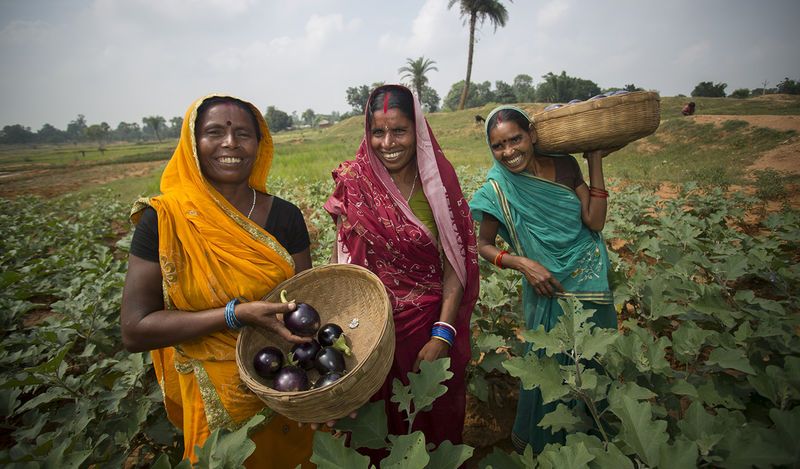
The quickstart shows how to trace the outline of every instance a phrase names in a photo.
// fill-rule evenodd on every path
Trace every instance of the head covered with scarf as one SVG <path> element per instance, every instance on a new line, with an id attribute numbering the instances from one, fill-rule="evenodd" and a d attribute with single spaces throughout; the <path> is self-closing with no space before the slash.
<path id="1" fill-rule="evenodd" d="M 460 370 L 461 375 L 453 378 L 463 384 L 463 369 L 470 356 L 469 320 L 478 295 L 479 276 L 474 228 L 468 205 L 463 196 L 456 173 L 439 146 L 423 114 L 419 103 L 407 88 L 397 85 L 378 87 L 371 94 L 365 112 L 365 133 L 354 160 L 344 162 L 333 173 L 336 188 L 324 206 L 338 224 L 337 237 L 338 261 L 361 265 L 375 272 L 383 281 L 392 302 L 398 347 L 395 359 L 401 366 L 414 361 L 418 352 L 430 338 L 431 325 L 439 319 L 442 297 L 443 273 L 442 255 L 446 256 L 464 290 L 455 325 L 458 333 L 450 354 L 453 372 Z M 423 191 L 430 205 L 439 235 L 438 240 L 415 215 L 370 144 L 371 128 L 371 108 L 376 97 L 392 93 L 405 93 L 413 99 L 413 117 L 416 140 L 416 162 Z M 382 104 L 388 107 L 392 100 L 387 97 Z M 406 381 L 404 373 L 399 379 Z"/>
<path id="2" fill-rule="evenodd" d="M 271 234 L 242 214 L 217 191 L 201 170 L 195 131 L 199 113 L 218 102 L 232 102 L 252 113 L 259 141 L 256 158 L 248 179 L 248 186 L 266 193 L 266 184 L 273 157 L 273 144 L 266 122 L 256 107 L 249 103 L 227 95 L 210 95 L 199 99 L 190 106 L 184 118 L 179 142 L 162 175 L 159 196 L 137 201 L 132 212 L 132 220 L 137 221 L 143 208 L 150 206 L 157 211 L 159 241 L 158 252 L 162 276 L 165 308 L 192 312 L 222 307 L 233 298 L 259 300 L 276 285 L 294 274 L 293 259 Z M 223 330 L 198 339 L 152 351 L 154 368 L 163 392 L 168 416 L 184 432 L 185 456 L 194 458 L 194 445 L 202 445 L 210 431 L 223 428 L 230 430 L 237 428 L 254 414 L 264 409 L 264 404 L 241 383 L 235 359 L 237 331 Z M 257 444 L 257 452 L 273 453 L 276 448 L 293 446 L 280 429 L 286 424 L 281 416 L 273 415 L 269 424 L 253 437 Z"/>

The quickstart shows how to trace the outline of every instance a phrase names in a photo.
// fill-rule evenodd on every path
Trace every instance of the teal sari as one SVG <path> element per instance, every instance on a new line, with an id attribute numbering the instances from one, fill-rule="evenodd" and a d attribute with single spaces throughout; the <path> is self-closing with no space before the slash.
<path id="1" fill-rule="evenodd" d="M 552 298 L 539 296 L 524 276 L 522 302 L 527 329 L 536 329 L 542 324 L 547 331 L 555 326 L 563 312 L 557 301 L 558 297 L 573 296 L 581 300 L 586 307 L 597 310 L 592 320 L 598 327 L 617 328 L 617 320 L 608 279 L 608 255 L 602 235 L 589 229 L 582 223 L 580 202 L 575 192 L 569 187 L 534 176 L 526 172 L 517 174 L 510 172 L 496 160 L 487 177 L 487 181 L 475 194 L 469 204 L 474 220 L 482 221 L 485 213 L 499 220 L 498 233 L 518 256 L 524 256 L 541 264 L 561 283 L 565 291 Z M 522 452 L 529 443 L 537 454 L 550 442 L 564 442 L 565 432 L 554 433 L 537 426 L 543 416 L 555 409 L 557 402 L 543 405 L 540 390 L 521 390 L 512 439 L 517 450 Z M 532 348 L 530 343 L 526 352 Z"/>

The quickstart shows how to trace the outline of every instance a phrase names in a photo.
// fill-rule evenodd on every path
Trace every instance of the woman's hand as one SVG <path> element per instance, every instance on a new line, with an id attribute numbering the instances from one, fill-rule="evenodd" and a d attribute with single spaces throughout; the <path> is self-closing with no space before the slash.
<path id="1" fill-rule="evenodd" d="M 605 157 L 614 152 L 619 150 L 626 145 L 622 145 L 622 146 L 605 149 L 600 149 L 584 152 L 583 157 L 588 160 L 601 160 Z"/>
<path id="2" fill-rule="evenodd" d="M 336 424 L 338 420 L 331 420 L 324 423 L 318 423 L 316 422 L 308 424 L 312 430 L 317 430 L 324 425 L 332 429 Z M 352 419 L 356 419 L 358 412 L 356 410 L 349 413 L 348 417 Z M 337 431 L 334 435 L 334 437 L 337 437 L 342 433 Z M 303 427 L 304 423 L 300 422 L 298 424 L 299 427 Z"/>
<path id="3" fill-rule="evenodd" d="M 305 338 L 292 334 L 285 326 L 283 320 L 283 314 L 287 313 L 296 309 L 296 303 L 293 301 L 286 303 L 273 303 L 262 301 L 253 301 L 239 304 L 235 307 L 235 313 L 237 318 L 246 325 L 255 326 L 271 330 L 286 340 L 294 343 L 309 342 L 312 338 Z"/>
<path id="4" fill-rule="evenodd" d="M 412 370 L 414 372 L 418 372 L 421 361 L 432 361 L 449 356 L 449 348 L 448 344 L 441 340 L 433 338 L 431 338 L 422 348 L 419 352 L 415 363 Z"/>
<path id="5" fill-rule="evenodd" d="M 540 295 L 552 298 L 556 292 L 561 292 L 565 290 L 557 279 L 543 266 L 537 262 L 522 256 L 513 256 L 514 268 L 523 273 L 536 292 Z"/>

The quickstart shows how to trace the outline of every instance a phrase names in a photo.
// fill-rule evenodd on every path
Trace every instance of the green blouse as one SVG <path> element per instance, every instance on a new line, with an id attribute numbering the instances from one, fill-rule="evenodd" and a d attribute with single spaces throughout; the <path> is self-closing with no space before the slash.
<path id="1" fill-rule="evenodd" d="M 409 201 L 409 206 L 416 217 L 427 227 L 434 237 L 434 239 L 438 240 L 438 231 L 431 207 L 423 191 L 420 190 L 414 194 Z"/>

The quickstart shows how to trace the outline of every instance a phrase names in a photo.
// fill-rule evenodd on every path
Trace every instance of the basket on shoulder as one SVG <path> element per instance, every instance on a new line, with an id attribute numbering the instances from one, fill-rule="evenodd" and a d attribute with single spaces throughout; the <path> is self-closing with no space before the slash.
<path id="1" fill-rule="evenodd" d="M 598 95 L 585 101 L 576 101 L 563 105 L 552 105 L 534 114 L 533 119 L 538 139 L 535 145 L 536 150 L 543 153 L 562 154 L 580 153 L 600 149 L 618 148 L 655 132 L 660 122 L 660 98 L 658 93 L 645 91 L 630 92 L 619 91 Z"/>

